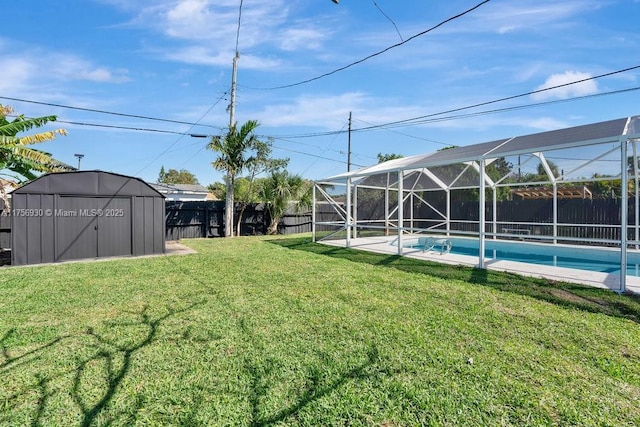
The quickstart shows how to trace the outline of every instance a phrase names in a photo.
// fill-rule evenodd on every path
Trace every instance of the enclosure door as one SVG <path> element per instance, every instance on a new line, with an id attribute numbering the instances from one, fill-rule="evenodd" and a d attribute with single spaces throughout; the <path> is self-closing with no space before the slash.
<path id="1" fill-rule="evenodd" d="M 54 213 L 56 217 L 56 261 L 76 259 L 128 255 L 132 255 L 131 228 L 131 198 L 114 198 L 108 197 L 96 198 L 66 197 L 62 196 L 58 198 L 57 206 Z"/>

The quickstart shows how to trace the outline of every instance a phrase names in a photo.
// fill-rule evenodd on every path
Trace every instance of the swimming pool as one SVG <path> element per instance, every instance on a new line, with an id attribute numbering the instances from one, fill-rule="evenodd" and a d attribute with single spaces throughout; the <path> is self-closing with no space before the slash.
<path id="1" fill-rule="evenodd" d="M 561 267 L 614 274 L 620 274 L 620 249 L 612 248 L 568 245 L 497 240 L 487 239 L 485 243 L 485 260 L 506 260 L 540 265 Z M 475 257 L 479 257 L 479 243 L 477 239 L 462 237 L 447 237 L 451 244 L 450 253 Z M 628 251 L 627 256 L 627 275 L 640 276 L 640 252 Z M 406 238 L 403 243 L 403 247 L 427 251 L 438 254 L 442 252 L 437 244 L 432 250 L 419 244 L 425 239 L 413 238 Z M 445 238 L 445 236 L 433 236 L 436 240 Z"/>

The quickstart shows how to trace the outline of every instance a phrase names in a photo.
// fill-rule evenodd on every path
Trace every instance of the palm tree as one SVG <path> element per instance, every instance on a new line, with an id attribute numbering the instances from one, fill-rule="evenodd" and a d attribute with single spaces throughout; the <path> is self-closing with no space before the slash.
<path id="1" fill-rule="evenodd" d="M 207 148 L 215 152 L 219 153 L 219 155 L 212 164 L 215 169 L 226 173 L 225 182 L 226 186 L 225 209 L 225 237 L 233 236 L 234 191 L 234 185 L 236 177 L 249 165 L 253 162 L 253 157 L 248 156 L 256 149 L 260 142 L 254 133 L 255 129 L 259 126 L 259 122 L 255 120 L 249 120 L 238 129 L 236 123 L 231 127 L 226 135 L 213 137 Z"/>
<path id="2" fill-rule="evenodd" d="M 12 115 L 14 111 L 11 107 L 0 105 L 0 171 L 9 171 L 18 175 L 10 175 L 5 173 L 1 175 L 9 176 L 20 181 L 31 180 L 37 177 L 36 172 L 51 172 L 76 170 L 74 168 L 55 159 L 48 153 L 27 146 L 52 140 L 58 135 L 66 135 L 66 131 L 62 129 L 42 132 L 26 136 L 17 136 L 20 132 L 25 132 L 56 120 L 56 116 L 48 116 L 36 118 L 26 118 L 22 115 L 16 116 L 13 121 L 7 120 L 7 116 Z M 0 195 L 5 202 L 5 206 L 8 206 L 8 201 L 3 189 Z"/>
<path id="3" fill-rule="evenodd" d="M 309 182 L 298 175 L 291 175 L 285 170 L 279 170 L 271 173 L 265 181 L 262 191 L 262 198 L 266 204 L 267 211 L 270 213 L 271 220 L 267 230 L 268 234 L 277 234 L 279 223 L 289 207 L 294 204 L 297 211 L 307 208 L 311 205 L 311 194 L 310 190 L 311 186 Z"/>

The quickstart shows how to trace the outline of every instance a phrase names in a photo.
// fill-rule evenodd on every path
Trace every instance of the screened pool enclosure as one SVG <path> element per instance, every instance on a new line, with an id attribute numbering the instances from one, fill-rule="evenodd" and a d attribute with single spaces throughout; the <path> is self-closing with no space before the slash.
<path id="1" fill-rule="evenodd" d="M 314 186 L 313 221 L 313 241 L 402 255 L 422 257 L 448 263 L 506 270 L 607 287 L 617 291 L 640 290 L 640 231 L 638 143 L 640 139 L 640 115 L 609 121 L 466 146 L 448 148 L 429 154 L 400 158 L 317 181 Z"/>

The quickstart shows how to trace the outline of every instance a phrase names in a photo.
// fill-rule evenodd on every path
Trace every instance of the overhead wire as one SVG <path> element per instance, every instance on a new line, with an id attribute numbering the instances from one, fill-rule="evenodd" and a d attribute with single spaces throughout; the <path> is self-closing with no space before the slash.
<path id="1" fill-rule="evenodd" d="M 316 164 L 320 159 L 321 158 L 316 158 L 310 165 L 301 172 L 301 175 L 303 175 Z M 334 142 L 335 142 L 338 136 L 339 135 L 335 135 L 334 137 L 324 149 L 322 152 L 322 154 L 326 153 Z M 346 126 L 348 124 L 344 124 L 342 130 Z"/>
<path id="2" fill-rule="evenodd" d="M 391 22 L 400 38 L 401 41 L 405 41 L 404 40 L 396 24 L 380 7 L 375 0 L 373 0 L 373 3 L 376 8 L 380 11 L 383 16 L 384 16 Z"/>
<path id="3" fill-rule="evenodd" d="M 314 157 L 339 163 L 343 164 L 347 164 L 347 162 L 342 160 L 339 160 L 322 156 L 304 152 L 297 150 L 295 150 L 274 145 L 271 147 L 281 150 L 293 152 L 295 153 L 304 155 Z M 359 165 L 352 163 L 352 165 L 363 167 L 363 165 Z"/>
<path id="4" fill-rule="evenodd" d="M 463 107 L 456 108 L 436 113 L 410 118 L 373 126 L 366 128 L 361 128 L 357 130 L 373 129 L 379 127 L 385 127 L 398 124 L 404 124 L 415 121 L 442 115 L 454 112 L 462 111 L 488 105 L 515 99 L 540 93 L 576 84 L 594 80 L 638 69 L 640 69 L 640 65 L 636 65 L 631 67 L 586 78 L 570 82 L 536 90 L 520 94 L 483 102 Z"/>
<path id="5" fill-rule="evenodd" d="M 546 101 L 502 108 L 449 116 L 437 117 L 451 112 L 462 111 L 480 106 L 493 104 L 506 100 L 510 100 L 540 92 L 541 90 L 534 91 L 472 105 L 444 111 L 423 116 L 357 128 L 352 128 L 352 132 L 361 132 L 375 130 L 386 130 L 397 128 L 465 118 L 537 107 L 547 105 L 570 102 L 591 98 L 614 95 L 629 92 L 640 90 L 640 87 L 633 87 L 623 89 L 569 98 Z M 334 131 L 319 132 L 303 134 L 282 135 L 278 137 L 291 139 L 312 138 L 326 136 L 330 136 L 347 132 L 342 130 L 332 130 Z M 591 78 L 595 79 L 616 74 L 623 72 L 640 68 L 640 65 L 624 69 Z M 578 81 L 555 86 L 545 90 L 555 89 L 584 81 L 590 79 L 584 79 Z"/>
<path id="6" fill-rule="evenodd" d="M 5 96 L 0 96 L 0 99 L 46 106 L 89 112 L 125 117 L 156 121 L 176 124 L 195 125 L 219 129 L 223 129 L 223 128 L 211 125 L 202 124 L 189 122 L 156 117 L 133 114 L 122 113 L 104 110 L 89 108 L 46 102 L 37 101 Z M 222 96 L 226 96 L 227 92 Z"/>
<path id="7" fill-rule="evenodd" d="M 311 78 L 294 83 L 271 87 L 264 87 L 266 88 L 242 86 L 246 88 L 256 90 L 278 90 L 298 86 L 319 80 L 345 70 L 389 51 L 395 48 L 399 47 L 440 27 L 450 22 L 460 18 L 468 14 L 492 0 L 485 0 L 458 14 L 448 18 L 431 27 L 400 42 L 385 48 L 372 54 L 331 71 L 312 78 Z"/>
<path id="8" fill-rule="evenodd" d="M 521 105 L 481 111 L 477 112 L 439 117 L 434 117 L 418 121 L 397 124 L 393 123 L 385 125 L 376 125 L 364 128 L 358 128 L 351 130 L 354 132 L 366 131 L 380 129 L 389 130 L 398 127 L 404 127 L 459 119 L 486 115 L 512 111 L 548 105 L 570 102 L 592 98 L 612 95 L 640 90 L 640 86 L 628 88 L 612 91 L 569 98 Z"/>
<path id="9" fill-rule="evenodd" d="M 112 125 L 95 123 L 83 122 L 64 120 L 56 120 L 55 123 L 69 124 L 71 125 L 93 127 L 126 130 L 137 131 L 158 133 L 162 133 L 179 135 L 183 136 L 190 135 L 194 135 L 186 132 L 182 132 L 167 130 L 149 128 L 133 127 L 117 125 Z"/>
<path id="10" fill-rule="evenodd" d="M 512 111 L 548 105 L 571 102 L 586 99 L 607 96 L 640 90 L 640 86 L 563 99 L 507 107 L 462 114 L 439 117 L 432 117 L 418 121 L 409 122 L 405 120 L 374 125 L 358 128 L 352 128 L 352 132 L 361 132 L 375 130 L 389 130 L 397 128 L 466 118 Z M 196 134 L 192 133 L 150 128 L 133 127 L 85 122 L 61 120 L 55 122 L 81 126 L 118 129 L 136 131 L 173 134 L 182 136 L 203 137 L 209 137 L 213 135 Z M 337 130 L 304 134 L 281 135 L 271 136 L 271 138 L 283 140 L 290 139 L 301 139 L 339 135 L 348 132 L 343 129 Z M 442 142 L 394 131 L 400 134 L 412 138 L 440 144 L 447 144 Z M 193 126 L 207 126 L 197 123 L 184 122 Z M 312 144 L 304 144 L 298 141 L 295 143 L 314 147 L 318 147 Z M 447 112 L 441 112 L 429 116 L 436 116 Z M 464 107 L 456 110 L 460 111 L 469 107 Z M 363 120 L 355 119 L 360 122 L 369 123 Z M 498 101 L 490 101 L 484 104 L 489 104 Z M 257 135 L 261 137 L 268 137 L 267 135 Z M 222 130 L 222 126 L 214 128 Z M 216 105 L 214 104 L 209 111 Z"/>
<path id="11" fill-rule="evenodd" d="M 150 166 L 165 154 L 183 138 L 186 134 L 181 135 L 161 152 L 157 155 L 143 167 L 137 171 L 135 175 L 139 174 Z M 227 92 L 226 92 L 220 97 L 219 97 L 213 105 L 209 107 L 207 111 L 198 119 L 189 130 L 196 126 L 198 121 L 201 120 L 208 115 L 211 110 L 226 96 Z"/>
<path id="12" fill-rule="evenodd" d="M 452 144 L 439 141 L 435 140 L 417 136 L 409 134 L 395 130 L 385 128 L 381 128 L 380 130 L 384 130 L 404 136 L 414 139 L 420 140 L 422 141 L 429 142 L 445 146 L 449 146 Z M 355 118 L 352 120 L 364 123 L 369 125 L 374 126 L 374 124 L 363 120 Z"/>

